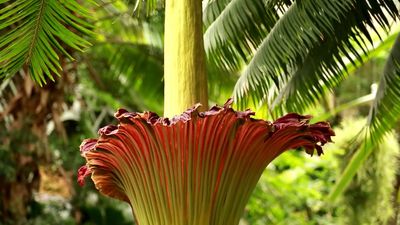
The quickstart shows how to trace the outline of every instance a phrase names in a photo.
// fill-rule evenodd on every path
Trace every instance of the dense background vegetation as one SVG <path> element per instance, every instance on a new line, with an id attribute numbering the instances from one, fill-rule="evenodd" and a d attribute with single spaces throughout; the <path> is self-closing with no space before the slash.
<path id="1" fill-rule="evenodd" d="M 272 119 L 290 110 L 314 115 L 315 120 L 329 120 L 338 134 L 321 158 L 307 156 L 301 152 L 286 153 L 268 167 L 260 181 L 243 215 L 243 224 L 398 224 L 400 176 L 398 171 L 399 141 L 397 135 L 400 108 L 399 51 L 396 1 L 363 1 L 359 0 L 317 1 L 285 1 L 205 0 L 203 5 L 205 46 L 208 57 L 207 66 L 209 80 L 210 104 L 223 103 L 231 96 L 235 98 L 238 108 L 251 106 L 261 118 Z M 163 114 L 163 37 L 164 11 L 162 2 L 148 1 L 137 5 L 137 1 L 80 1 L 55 5 L 53 1 L 0 1 L 0 224 L 132 224 L 133 219 L 128 205 L 102 197 L 90 183 L 81 189 L 76 183 L 76 170 L 83 162 L 77 147 L 84 138 L 95 136 L 98 129 L 107 124 L 114 123 L 113 114 L 119 106 L 132 111 L 150 110 Z"/>

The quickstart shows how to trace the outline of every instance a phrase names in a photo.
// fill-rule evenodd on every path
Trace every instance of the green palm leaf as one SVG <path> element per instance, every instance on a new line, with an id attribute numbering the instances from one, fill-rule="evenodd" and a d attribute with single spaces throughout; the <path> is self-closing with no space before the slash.
<path id="1" fill-rule="evenodd" d="M 372 42 L 368 28 L 373 28 L 377 33 L 378 27 L 388 28 L 390 24 L 384 11 L 388 11 L 391 17 L 396 18 L 397 9 L 392 1 L 363 1 L 359 0 L 333 1 L 318 0 L 320 1 L 302 1 L 296 2 L 286 11 L 263 41 L 237 83 L 234 92 L 234 98 L 243 106 L 247 104 L 248 100 L 252 99 L 254 104 L 266 103 L 265 96 L 275 95 L 280 97 L 275 106 L 284 99 L 289 98 L 286 104 L 290 109 L 301 109 L 310 104 L 317 101 L 322 95 L 318 94 L 334 87 L 343 77 L 342 71 L 345 67 L 343 56 L 352 62 L 356 59 L 361 60 L 360 50 L 366 52 L 367 48 L 364 38 Z M 278 93 L 283 84 L 289 84 L 294 87 L 296 83 L 301 84 L 295 80 L 302 81 L 307 81 L 309 85 L 302 88 L 294 88 L 286 89 L 282 95 Z M 293 74 L 295 78 L 291 81 Z"/>
<path id="2" fill-rule="evenodd" d="M 273 29 L 262 42 L 254 56 L 246 68 L 236 85 L 234 92 L 235 99 L 245 102 L 248 95 L 250 94 L 255 104 L 264 98 L 264 97 L 274 85 L 279 86 L 279 83 L 287 81 L 289 73 L 295 66 L 297 61 L 303 61 L 312 47 L 318 45 L 325 33 L 333 33 L 332 21 L 340 20 L 341 15 L 337 12 L 342 12 L 343 9 L 350 10 L 352 2 L 348 1 L 305 1 L 300 5 L 296 2 L 290 6 L 290 7 L 275 25 Z M 335 13 L 328 13 L 333 11 Z"/>
<path id="3" fill-rule="evenodd" d="M 392 129 L 400 117 L 400 33 L 396 39 L 395 43 L 391 51 L 388 59 L 385 66 L 383 75 L 379 82 L 378 90 L 376 95 L 375 100 L 371 108 L 368 120 L 368 126 L 370 130 L 371 135 L 374 139 L 373 143 L 374 142 L 378 142 L 384 135 L 386 133 Z"/>
<path id="4" fill-rule="evenodd" d="M 330 194 L 329 201 L 334 201 L 347 187 L 358 170 L 368 157 L 373 150 L 375 146 L 377 146 L 387 133 L 391 131 L 400 118 L 400 35 L 398 35 L 385 66 L 383 74 L 380 80 L 377 93 L 369 114 L 366 128 L 364 131 L 365 136 L 362 145 L 354 155 L 339 180 L 338 180 Z"/>
<path id="5" fill-rule="evenodd" d="M 268 1 L 266 5 L 264 0 L 251 1 L 241 0 L 233 0 L 231 1 L 214 1 L 208 4 L 204 11 L 204 19 L 207 29 L 204 35 L 205 45 L 205 49 L 210 59 L 217 65 L 231 69 L 236 70 L 240 67 L 243 61 L 247 61 L 247 57 L 252 54 L 252 51 L 260 44 L 264 37 L 277 21 L 279 17 L 274 7 L 275 3 L 280 1 Z M 212 57 L 214 56 L 224 56 L 222 57 Z"/>
<path id="6" fill-rule="evenodd" d="M 115 99 L 119 99 L 120 105 L 113 104 L 114 107 L 124 107 L 133 110 L 145 110 L 162 111 L 163 87 L 162 77 L 163 75 L 163 50 L 153 46 L 141 44 L 125 42 L 107 42 L 105 43 L 95 43 L 87 57 L 88 71 L 90 76 L 96 84 L 95 88 L 98 92 L 107 93 Z M 157 99 L 160 101 L 155 101 Z"/>
<path id="7" fill-rule="evenodd" d="M 232 0 L 220 0 L 216 1 L 210 0 L 204 0 L 203 3 L 203 21 L 206 27 L 210 26 L 213 21 L 219 16 L 226 6 Z"/>
<path id="8" fill-rule="evenodd" d="M 68 52 L 67 46 L 73 49 L 81 51 L 91 44 L 81 36 L 82 34 L 91 35 L 90 29 L 92 26 L 86 20 L 91 18 L 89 12 L 75 1 L 49 0 L 20 0 L 12 1 L 8 0 L 3 2 L 0 11 L 0 73 L 0 79 L 4 79 L 13 75 L 26 65 L 33 79 L 41 85 L 46 83 L 46 77 L 54 81 L 53 74 L 59 75 L 62 69 L 59 60 L 59 55 L 62 54 L 72 59 L 72 55 Z"/>
<path id="9" fill-rule="evenodd" d="M 331 90 L 348 76 L 347 69 L 350 63 L 355 65 L 355 59 L 362 60 L 366 53 L 367 47 L 358 30 L 351 30 L 357 26 L 358 21 L 354 18 L 353 13 L 349 13 L 346 18 L 341 21 L 333 21 L 335 36 L 327 35 L 321 43 L 311 48 L 306 56 L 303 60 L 299 60 L 291 71 L 287 82 L 280 84 L 283 87 L 278 91 L 278 95 L 272 104 L 268 104 L 275 111 L 281 112 L 285 110 L 303 112 L 307 107 L 316 103 L 325 95 L 327 91 Z M 347 54 L 347 58 L 351 62 L 347 64 L 346 58 L 342 56 Z M 359 53 L 363 50 L 363 54 Z M 348 54 L 349 51 L 352 55 Z"/>
<path id="10" fill-rule="evenodd" d="M 121 0 L 122 1 L 111 2 L 105 6 L 96 11 L 100 18 L 96 23 L 95 31 L 99 34 L 99 41 L 94 43 L 85 56 L 87 67 L 85 71 L 89 76 L 90 79 L 85 83 L 103 95 L 94 95 L 93 97 L 106 104 L 111 103 L 113 108 L 123 107 L 135 111 L 151 110 L 158 112 L 162 112 L 163 88 L 163 48 L 162 44 L 163 36 L 163 10 L 159 9 L 153 12 L 150 16 L 146 16 L 142 8 L 139 16 L 131 13 L 132 8 L 131 1 Z M 112 102 L 108 99 L 118 99 L 118 102 Z"/>

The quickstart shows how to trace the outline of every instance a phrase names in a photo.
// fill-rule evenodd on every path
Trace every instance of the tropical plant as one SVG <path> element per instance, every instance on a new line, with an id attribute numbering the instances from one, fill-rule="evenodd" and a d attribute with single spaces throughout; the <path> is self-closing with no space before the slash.
<path id="1" fill-rule="evenodd" d="M 395 206 L 396 199 L 393 195 L 395 188 L 396 171 L 398 170 L 398 166 L 399 146 L 398 141 L 393 133 L 388 133 L 379 144 L 375 146 L 371 153 L 366 159 L 365 163 L 357 172 L 354 178 L 350 183 L 349 187 L 345 191 L 340 201 L 343 211 L 339 221 L 344 224 L 363 224 L 367 225 L 380 224 L 396 224 L 391 221 L 396 217 Z M 354 133 L 354 130 L 361 130 L 366 122 L 355 118 L 351 118 L 351 122 L 347 120 L 342 125 L 341 131 L 345 134 Z M 342 136 L 341 142 L 334 145 L 342 149 L 350 146 L 354 146 L 354 142 L 359 143 L 363 139 L 354 140 L 350 134 L 346 137 Z M 340 162 L 340 168 L 345 168 L 354 153 L 353 151 L 343 151 Z"/>
<path id="2" fill-rule="evenodd" d="M 12 1 L 10 0 L 2 0 L 0 3 L 0 18 L 2 22 L 0 29 L 1 34 L 0 39 L 0 78 L 2 80 L 15 74 L 22 68 L 26 66 L 32 78 L 41 85 L 46 84 L 48 79 L 54 81 L 54 74 L 60 76 L 61 67 L 59 54 L 66 56 L 72 60 L 71 54 L 66 50 L 66 46 L 79 51 L 91 45 L 81 34 L 89 35 L 93 33 L 90 31 L 91 25 L 87 20 L 91 18 L 90 14 L 86 8 L 74 1 L 58 1 L 36 0 L 27 1 L 21 0 Z"/>
<path id="3" fill-rule="evenodd" d="M 396 19 L 398 14 L 394 1 L 387 0 L 303 1 L 272 0 L 268 1 L 220 0 L 203 2 L 203 19 L 206 30 L 204 36 L 206 51 L 211 62 L 227 70 L 236 71 L 246 66 L 236 85 L 233 95 L 240 108 L 250 103 L 256 106 L 264 106 L 270 117 L 276 117 L 286 111 L 304 111 L 308 105 L 316 103 L 329 90 L 335 87 L 347 76 L 346 69 L 347 60 L 356 65 L 361 59 L 361 52 L 368 52 L 368 43 L 372 43 L 371 30 L 380 36 L 380 29 L 389 30 L 392 19 Z M 60 52 L 68 56 L 64 46 L 80 49 L 88 45 L 74 33 L 79 31 L 90 35 L 92 26 L 81 19 L 90 17 L 83 7 L 76 3 L 63 2 L 59 5 L 45 1 L 22 1 L 0 0 L 0 17 L 6 21 L 1 27 L 0 65 L 2 69 L 0 75 L 5 78 L 24 66 L 28 67 L 32 77 L 41 84 L 46 81 L 43 71 L 50 78 L 59 71 L 57 56 Z M 166 26 L 164 58 L 165 62 L 165 115 L 172 116 L 200 101 L 206 109 L 208 105 L 205 60 L 203 49 L 201 13 L 201 3 L 173 6 L 172 1 L 166 1 Z M 397 120 L 397 81 L 397 59 L 396 48 L 394 48 L 391 60 L 380 87 L 376 105 L 371 111 L 370 129 L 371 147 Z M 151 13 L 158 4 L 155 0 L 144 3 L 137 1 L 137 7 Z M 123 70 L 110 66 L 111 73 L 117 72 L 121 74 L 131 73 L 132 69 Z M 124 82 L 120 77 L 111 77 L 106 82 Z M 106 99 L 113 100 L 112 95 L 105 91 Z M 100 2 L 100 7 L 106 8 L 110 3 Z M 139 108 L 140 102 L 135 102 L 132 108 Z M 114 89 L 110 88 L 109 92 L 122 95 Z M 108 50 L 112 49 L 107 41 L 104 45 Z M 23 39 L 23 34 L 30 35 L 31 39 Z M 125 51 L 116 51 L 115 54 L 123 55 Z M 89 75 L 97 75 L 91 71 L 88 65 Z M 126 63 L 122 63 L 120 68 L 127 68 Z M 389 106 L 395 110 L 388 111 Z M 89 56 L 86 61 L 92 61 Z"/>
<path id="4" fill-rule="evenodd" d="M 222 107 L 214 106 L 210 111 L 198 112 L 199 105 L 171 119 L 159 117 L 153 112 L 134 113 L 121 109 L 116 112 L 115 116 L 119 122 L 119 126 L 111 125 L 99 129 L 99 139 L 86 139 L 80 146 L 81 155 L 86 158 L 86 164 L 78 170 L 78 182 L 83 185 L 85 177 L 90 175 L 98 190 L 103 194 L 126 202 L 130 204 L 138 224 L 173 224 L 177 225 L 190 224 L 238 224 L 246 204 L 265 167 L 274 159 L 286 150 L 304 147 L 311 156 L 316 148 L 319 156 L 323 153 L 321 146 L 330 141 L 334 134 L 328 123 L 308 124 L 310 117 L 292 113 L 282 117 L 272 123 L 250 118 L 252 111 L 237 112 L 231 109 L 231 99 Z"/>
<path id="5" fill-rule="evenodd" d="M 212 60 L 224 67 L 235 69 L 245 67 L 236 84 L 233 96 L 240 109 L 251 104 L 268 112 L 266 116 L 275 117 L 286 111 L 304 112 L 308 107 L 321 101 L 325 95 L 339 85 L 348 75 L 349 62 L 355 66 L 363 62 L 364 56 L 374 44 L 375 36 L 383 38 L 399 15 L 395 1 L 385 0 L 307 1 L 244 1 L 208 1 L 204 11 L 204 16 L 207 29 L 205 33 L 205 48 Z M 399 94 L 400 88 L 398 80 L 399 47 L 397 42 L 393 47 L 384 73 L 380 82 L 376 97 L 364 132 L 367 136 L 363 152 L 369 152 L 382 139 L 384 134 L 390 131 L 399 117 Z M 343 191 L 368 154 L 356 155 L 332 194 L 331 200 Z"/>
<path id="6" fill-rule="evenodd" d="M 166 1 L 164 56 L 164 115 L 169 116 L 177 115 L 181 111 L 196 103 L 194 107 L 171 119 L 160 117 L 152 112 L 136 113 L 121 109 L 116 112 L 115 116 L 119 121 L 119 126 L 111 125 L 99 129 L 100 138 L 96 139 L 88 139 L 81 143 L 81 154 L 86 160 L 86 164 L 78 170 L 78 182 L 82 184 L 85 177 L 91 175 L 97 189 L 105 195 L 125 201 L 131 205 L 137 224 L 194 224 L 238 224 L 246 203 L 266 165 L 285 150 L 295 148 L 304 147 L 308 153 L 312 154 L 316 148 L 318 155 L 322 154 L 321 146 L 330 141 L 333 133 L 328 123 L 308 124 L 310 117 L 291 114 L 284 116 L 272 123 L 249 118 L 253 113 L 249 110 L 236 112 L 231 107 L 232 99 L 222 107 L 215 106 L 208 111 L 202 113 L 208 106 L 207 80 L 202 35 L 201 2 L 193 1 Z"/>
<path id="7" fill-rule="evenodd" d="M 0 210 L 0 224 L 25 224 L 29 215 L 34 211 L 33 195 L 38 191 L 41 176 L 40 165 L 46 165 L 52 162 L 53 156 L 50 150 L 46 131 L 51 122 L 59 135 L 58 138 L 65 141 L 66 136 L 61 117 L 64 110 L 68 105 L 64 97 L 68 95 L 74 85 L 77 68 L 71 59 L 75 52 L 89 45 L 84 35 L 90 35 L 92 26 L 86 21 L 91 19 L 86 8 L 74 1 L 15 1 L 1 0 L 0 5 L 0 80 L 2 81 L 0 91 L 0 117 L 1 125 L 0 140 L 2 144 L 1 153 L 1 164 L 7 165 L 5 173 L 0 174 L 0 193 L 1 197 Z M 59 82 L 47 82 L 51 80 Z M 43 87 L 38 87 L 37 83 Z"/>

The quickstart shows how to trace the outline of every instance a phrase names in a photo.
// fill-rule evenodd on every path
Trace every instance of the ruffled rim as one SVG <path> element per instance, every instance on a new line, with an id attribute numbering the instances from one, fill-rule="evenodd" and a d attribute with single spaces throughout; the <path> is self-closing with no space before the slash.
<path id="1" fill-rule="evenodd" d="M 124 109 L 119 109 L 114 115 L 121 124 L 134 124 L 140 121 L 145 122 L 154 127 L 160 126 L 171 127 L 179 123 L 185 123 L 192 121 L 201 120 L 210 117 L 227 114 L 234 115 L 237 120 L 247 122 L 259 124 L 266 127 L 266 138 L 263 142 L 271 142 L 271 145 L 279 149 L 275 151 L 271 152 L 271 160 L 280 154 L 285 149 L 295 149 L 303 146 L 308 154 L 313 155 L 315 148 L 318 155 L 323 154 L 322 146 L 328 142 L 332 142 L 331 137 L 335 135 L 328 122 L 320 122 L 310 125 L 309 123 L 311 116 L 307 115 L 305 116 L 294 113 L 290 113 L 272 122 L 251 118 L 255 114 L 252 110 L 240 111 L 236 111 L 231 108 L 233 100 L 229 99 L 222 107 L 218 106 L 213 106 L 210 110 L 203 112 L 198 112 L 199 104 L 187 110 L 180 115 L 176 116 L 171 119 L 158 116 L 156 113 L 150 112 L 139 113 L 135 112 L 129 112 Z M 110 125 L 99 129 L 100 139 L 85 139 L 80 146 L 81 155 L 85 157 L 88 152 L 95 152 L 98 145 L 98 140 L 102 139 L 103 141 L 107 138 L 118 134 L 120 125 Z M 78 183 L 83 186 L 85 178 L 93 173 L 88 162 L 78 170 Z M 128 197 L 120 190 L 110 190 L 104 194 L 122 200 L 129 202 Z M 104 171 L 100 171 L 100 177 Z M 103 184 L 106 185 L 113 185 L 111 184 Z"/>

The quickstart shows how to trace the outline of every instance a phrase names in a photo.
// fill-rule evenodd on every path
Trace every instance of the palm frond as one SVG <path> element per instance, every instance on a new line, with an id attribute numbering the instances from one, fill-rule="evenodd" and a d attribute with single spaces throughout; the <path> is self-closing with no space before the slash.
<path id="1" fill-rule="evenodd" d="M 233 88 L 239 75 L 239 74 L 233 71 L 222 68 L 217 65 L 208 59 L 207 64 L 208 90 L 209 105 L 216 105 L 222 102 L 226 101 L 226 99 L 230 98 Z"/>
<path id="2" fill-rule="evenodd" d="M 59 55 L 62 54 L 72 59 L 70 52 L 68 52 L 67 47 L 80 51 L 91 45 L 82 35 L 92 35 L 91 29 L 92 25 L 86 20 L 90 20 L 91 16 L 88 10 L 74 1 L 34 0 L 17 0 L 15 1 L 7 0 L 2 2 L 2 8 L 0 8 L 0 69 L 0 79 L 2 80 L 13 75 L 22 67 L 27 66 L 33 79 L 41 85 L 46 83 L 47 78 L 54 80 L 53 75 L 58 75 L 62 69 L 59 60 Z"/>
<path id="3" fill-rule="evenodd" d="M 346 26 L 338 22 L 334 25 L 336 32 L 336 36 L 327 36 L 323 43 L 311 49 L 303 61 L 300 61 L 290 76 L 289 80 L 285 83 L 281 85 L 282 87 L 279 91 L 273 103 L 269 104 L 274 111 L 280 112 L 285 110 L 302 112 L 311 105 L 318 103 L 323 96 L 330 90 L 336 87 L 347 77 L 349 68 L 353 67 L 354 65 L 359 64 L 355 59 L 360 61 L 364 60 L 371 54 L 378 50 L 388 42 L 392 41 L 390 37 L 386 38 L 385 41 L 381 42 L 378 47 L 366 53 L 366 49 L 372 48 L 372 44 L 364 49 L 357 49 L 357 46 L 353 45 L 346 46 L 346 41 L 350 39 L 351 43 L 362 43 L 363 40 L 358 40 L 360 33 L 354 33 L 350 30 L 355 26 L 356 21 L 351 17 L 344 21 L 348 24 L 354 23 L 352 26 Z M 343 56 L 342 49 L 345 49 L 353 54 L 348 63 Z M 361 50 L 365 52 L 360 53 Z"/>
<path id="4" fill-rule="evenodd" d="M 245 0 L 237 0 L 227 1 L 223 0 L 221 1 L 213 1 L 205 7 L 203 19 L 207 27 L 207 29 L 204 35 L 205 49 L 210 59 L 217 65 L 233 70 L 237 70 L 242 64 L 248 60 L 248 56 L 253 54 L 253 52 L 262 41 L 265 36 L 272 28 L 279 18 L 278 13 L 275 8 L 278 5 L 283 4 L 281 0 L 274 0 L 265 2 L 264 0 L 247 1 Z"/>
<path id="5" fill-rule="evenodd" d="M 368 121 L 368 126 L 370 130 L 370 135 L 374 142 L 379 141 L 384 135 L 386 133 L 390 131 L 398 121 L 400 118 L 400 33 L 396 39 L 395 43 L 391 51 L 385 66 L 383 74 L 379 82 L 378 90 L 373 104 L 370 110 Z"/>
<path id="6" fill-rule="evenodd" d="M 277 96 L 273 99 L 273 103 L 269 103 L 272 112 L 294 111 L 303 112 L 308 106 L 317 102 L 329 89 L 335 87 L 344 78 L 343 67 L 335 62 L 339 62 L 343 65 L 344 63 L 338 51 L 336 39 L 328 37 L 326 41 L 319 46 L 312 49 L 301 63 L 296 66 L 287 82 L 281 82 L 281 89 L 276 91 Z"/>
<path id="7" fill-rule="evenodd" d="M 203 3 L 203 21 L 206 27 L 210 26 L 213 21 L 219 16 L 226 6 L 232 0 L 217 0 L 219 1 L 213 0 L 204 0 Z"/>
<path id="8" fill-rule="evenodd" d="M 361 146 L 354 155 L 340 178 L 336 183 L 330 194 L 329 200 L 334 201 L 348 186 L 351 180 L 373 150 L 389 132 L 391 132 L 394 127 L 400 119 L 400 39 L 400 34 L 398 34 L 387 61 L 383 72 L 383 76 L 381 77 L 375 99 L 371 107 L 366 127 L 364 131 L 364 138 Z"/>
<path id="9" fill-rule="evenodd" d="M 339 53 L 337 48 L 332 48 L 332 46 L 340 46 L 339 42 L 335 44 L 335 42 L 342 40 L 341 34 L 345 34 L 345 32 L 339 32 L 334 42 L 330 39 L 317 48 L 312 50 L 305 60 L 303 64 L 299 65 L 297 70 L 293 74 L 287 83 L 283 84 L 283 88 L 279 91 L 278 95 L 270 105 L 276 112 L 281 112 L 285 110 L 290 111 L 305 111 L 308 106 L 315 104 L 330 90 L 338 85 L 357 67 L 351 62 L 345 62 Z M 380 41 L 378 45 L 370 50 L 366 53 L 359 55 L 364 62 L 367 60 L 372 58 L 376 55 L 387 51 L 393 44 L 398 34 L 397 32 L 389 36 L 385 37 L 383 41 Z M 363 96 L 359 99 L 354 101 L 353 103 L 365 101 Z M 375 99 L 375 94 L 370 94 L 365 100 L 370 98 Z M 324 117 L 320 117 L 320 120 L 326 120 L 329 113 Z M 338 112 L 339 108 L 335 108 L 335 112 Z M 328 62 L 331 65 L 325 66 Z M 340 27 L 345 27 L 343 26 L 337 25 Z"/>
<path id="10" fill-rule="evenodd" d="M 95 89 L 106 94 L 110 95 L 121 103 L 118 107 L 125 107 L 134 110 L 145 110 L 162 111 L 163 89 L 163 83 L 162 79 L 163 73 L 163 50 L 153 46 L 143 44 L 124 42 L 112 42 L 108 41 L 103 43 L 96 43 L 89 53 L 87 61 L 88 65 L 88 71 L 93 80 L 96 84 Z"/>
<path id="11" fill-rule="evenodd" d="M 103 95 L 93 96 L 105 104 L 111 103 L 113 108 L 120 107 L 124 107 L 134 111 L 152 110 L 153 111 L 162 112 L 163 90 L 163 83 L 162 79 L 163 73 L 163 10 L 159 9 L 147 17 L 143 16 L 137 16 L 131 13 L 131 7 L 128 1 L 124 0 L 110 3 L 96 11 L 100 18 L 96 23 L 95 30 L 99 37 L 99 41 L 94 43 L 84 58 L 88 66 L 84 72 L 88 74 L 90 79 L 85 83 Z M 118 102 L 109 100 L 115 98 Z"/>
<path id="12" fill-rule="evenodd" d="M 296 2 L 290 6 L 290 7 L 275 25 L 273 29 L 262 42 L 254 56 L 246 68 L 236 85 L 234 92 L 234 98 L 243 102 L 244 97 L 251 94 L 255 104 L 257 104 L 274 84 L 278 86 L 282 81 L 286 81 L 289 74 L 289 70 L 294 70 L 297 61 L 303 61 L 311 48 L 321 42 L 321 37 L 325 37 L 324 33 L 333 33 L 332 22 L 340 20 L 341 15 L 337 12 L 341 12 L 345 9 L 350 10 L 351 6 L 350 0 L 345 1 L 329 1 L 304 2 L 301 6 Z M 332 11 L 332 7 L 334 13 L 327 13 Z"/>
<path id="13" fill-rule="evenodd" d="M 282 84 L 288 84 L 289 88 L 280 93 L 274 93 L 279 96 L 275 106 L 284 99 L 288 102 L 284 104 L 290 109 L 303 110 L 305 105 L 318 101 L 324 92 L 335 87 L 344 76 L 342 72 L 345 68 L 345 59 L 355 64 L 355 60 L 362 60 L 360 51 L 367 52 L 367 46 L 365 39 L 372 43 L 368 28 L 374 30 L 379 35 L 379 26 L 387 29 L 390 25 L 388 17 L 396 18 L 397 9 L 392 1 L 363 1 L 359 0 L 333 1 L 307 1 L 295 2 L 279 20 L 260 46 L 253 58 L 246 68 L 236 85 L 234 92 L 234 98 L 239 101 L 241 106 L 246 105 L 250 97 L 254 104 L 265 103 L 265 98 L 271 90 L 281 90 Z"/>

